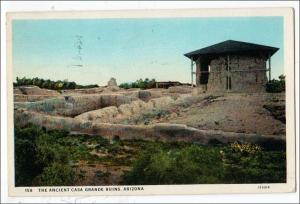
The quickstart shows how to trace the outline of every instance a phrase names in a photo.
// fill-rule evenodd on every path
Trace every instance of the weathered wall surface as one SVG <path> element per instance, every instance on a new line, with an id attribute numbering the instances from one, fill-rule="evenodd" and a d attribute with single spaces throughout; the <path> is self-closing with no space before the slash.
<path id="1" fill-rule="evenodd" d="M 266 70 L 265 72 L 266 66 L 266 61 L 260 57 L 251 57 L 241 56 L 239 57 L 235 57 L 231 59 L 231 69 L 234 70 L 239 70 L 248 71 L 246 72 L 231 72 L 231 81 L 232 91 L 243 92 L 243 91 L 250 92 L 263 92 L 265 89 L 264 85 L 265 85 L 267 81 Z"/>
<path id="2" fill-rule="evenodd" d="M 41 112 L 52 115 L 58 115 L 72 117 L 81 114 L 85 112 L 102 108 L 110 106 L 119 106 L 122 104 L 130 103 L 138 98 L 133 97 L 116 94 L 90 94 L 88 95 L 84 95 L 62 96 L 45 100 L 33 102 L 21 102 L 15 103 L 15 108 L 23 108 L 28 110 L 37 112 Z"/>
<path id="3" fill-rule="evenodd" d="M 45 95 L 32 95 L 18 94 L 14 94 L 14 102 L 32 102 L 39 101 L 52 98 L 56 97 L 57 96 Z"/>
<path id="4" fill-rule="evenodd" d="M 226 78 L 227 74 L 226 71 L 227 61 L 226 57 L 219 57 L 219 58 L 211 60 L 210 67 L 211 74 L 210 72 L 209 75 L 208 83 L 207 87 L 208 91 L 226 91 Z"/>
<path id="5" fill-rule="evenodd" d="M 207 144 L 216 140 L 222 143 L 231 143 L 235 141 L 239 141 L 243 143 L 263 143 L 269 141 L 285 142 L 285 135 L 269 135 L 251 134 L 226 132 L 211 130 L 201 130 L 184 125 L 178 124 L 161 123 L 153 125 L 127 125 L 119 124 L 99 123 L 95 123 L 83 120 L 72 118 L 68 118 L 57 116 L 52 116 L 39 113 L 22 110 L 17 110 L 14 112 L 15 116 L 15 123 L 18 125 L 23 126 L 29 123 L 44 127 L 47 129 L 71 131 L 77 133 L 103 136 L 110 139 L 117 136 L 121 139 L 127 139 L 125 140 L 136 139 L 151 140 L 170 141 L 168 142 L 177 141 L 194 142 L 202 144 Z"/>
<path id="6" fill-rule="evenodd" d="M 135 115 L 148 112 L 153 110 L 154 109 L 161 109 L 168 106 L 172 105 L 175 101 L 170 97 L 162 97 L 158 98 L 152 99 L 147 102 L 140 100 L 133 101 L 132 103 L 128 104 L 123 104 L 118 107 L 114 106 L 111 106 L 104 108 L 87 112 L 86 112 L 75 117 L 75 118 L 83 120 L 87 120 L 95 122 L 108 122 L 112 123 L 116 119 L 123 119 L 131 117 Z"/>
<path id="7" fill-rule="evenodd" d="M 266 60 L 261 57 L 257 56 L 244 55 L 236 56 L 231 55 L 230 58 L 229 63 L 231 71 L 230 70 L 229 76 L 231 76 L 231 92 L 261 92 L 265 90 L 264 86 L 267 81 L 266 71 L 262 71 L 266 69 Z M 220 91 L 224 92 L 228 90 L 226 88 L 227 78 L 227 56 L 221 56 L 211 60 L 210 65 L 210 70 L 208 82 L 207 87 L 207 91 L 215 92 L 216 91 Z"/>
<path id="8" fill-rule="evenodd" d="M 43 95 L 56 96 L 60 95 L 60 93 L 54 90 L 44 89 L 40 88 L 37 86 L 31 85 L 27 85 L 29 86 L 23 86 L 15 87 L 14 90 L 14 94 L 18 94 L 31 95 Z"/>
<path id="9" fill-rule="evenodd" d="M 36 86 L 30 85 L 32 86 L 22 86 L 16 87 L 13 89 L 14 95 L 14 102 L 19 102 L 32 101 L 30 102 L 36 101 L 52 98 L 59 96 L 61 94 L 58 92 L 53 90 L 43 89 L 40 88 Z"/>

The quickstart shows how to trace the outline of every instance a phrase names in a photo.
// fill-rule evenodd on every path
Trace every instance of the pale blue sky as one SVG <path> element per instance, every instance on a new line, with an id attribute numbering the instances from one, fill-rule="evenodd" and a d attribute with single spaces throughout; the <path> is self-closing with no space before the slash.
<path id="1" fill-rule="evenodd" d="M 229 39 L 267 45 L 281 48 L 278 52 L 273 55 L 272 60 L 273 76 L 276 77 L 283 73 L 283 17 L 238 17 L 232 18 L 224 17 L 222 18 L 176 18 L 144 19 L 112 19 L 34 20 L 13 20 L 13 67 L 14 77 L 40 77 L 53 80 L 66 79 L 81 84 L 95 84 L 105 85 L 110 77 L 115 77 L 118 83 L 135 81 L 140 78 L 154 78 L 159 81 L 172 80 L 184 82 L 190 82 L 190 61 L 182 54 Z M 82 36 L 82 48 L 81 53 L 82 61 L 78 60 L 77 35 Z M 72 66 L 79 64 L 83 67 Z"/>

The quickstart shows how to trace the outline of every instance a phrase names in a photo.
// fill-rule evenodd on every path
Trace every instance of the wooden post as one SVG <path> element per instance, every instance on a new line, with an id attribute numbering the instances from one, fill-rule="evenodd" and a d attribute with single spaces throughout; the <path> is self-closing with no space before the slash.
<path id="1" fill-rule="evenodd" d="M 191 85 L 193 88 L 193 58 L 191 58 Z"/>
<path id="2" fill-rule="evenodd" d="M 229 76 L 230 62 L 229 63 L 230 58 L 228 54 L 227 56 L 227 77 L 226 84 L 227 82 L 226 87 L 228 91 L 229 89 Z"/>
<path id="3" fill-rule="evenodd" d="M 269 59 L 268 62 L 269 60 L 268 66 L 269 64 L 268 70 L 269 68 L 269 81 L 271 81 L 271 57 L 269 55 Z"/>

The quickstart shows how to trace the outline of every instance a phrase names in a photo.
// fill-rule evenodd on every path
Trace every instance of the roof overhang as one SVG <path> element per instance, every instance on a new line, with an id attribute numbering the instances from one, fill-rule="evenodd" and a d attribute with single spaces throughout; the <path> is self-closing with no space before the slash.
<path id="1" fill-rule="evenodd" d="M 185 54 L 183 55 L 193 60 L 197 60 L 199 56 L 204 56 L 208 57 L 220 55 L 231 54 L 235 54 L 252 53 L 250 54 L 260 53 L 264 54 L 267 58 L 271 56 L 279 50 L 279 48 L 262 45 L 251 43 L 238 41 L 228 40 L 223 42 L 199 49 Z"/>

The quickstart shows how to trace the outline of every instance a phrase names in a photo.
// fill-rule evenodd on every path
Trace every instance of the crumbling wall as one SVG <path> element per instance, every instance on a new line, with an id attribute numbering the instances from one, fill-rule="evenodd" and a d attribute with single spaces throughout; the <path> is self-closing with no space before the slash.
<path id="1" fill-rule="evenodd" d="M 259 56 L 241 55 L 231 55 L 229 57 L 229 61 L 230 71 L 228 76 L 227 73 L 227 56 L 221 56 L 217 58 L 211 60 L 210 66 L 210 70 L 208 84 L 208 91 L 221 91 L 244 92 L 261 92 L 265 90 L 264 86 L 267 81 L 266 70 L 266 59 Z M 227 76 L 231 77 L 231 89 L 227 91 Z"/>
<path id="2" fill-rule="evenodd" d="M 60 93 L 54 90 L 43 89 L 38 87 L 38 86 L 29 85 L 27 86 L 22 86 L 16 87 L 13 89 L 14 97 L 14 102 L 21 102 L 30 101 L 30 102 L 42 100 L 49 98 L 51 98 L 56 97 L 60 95 Z"/>
<path id="3" fill-rule="evenodd" d="M 131 103 L 133 101 L 138 99 L 136 98 L 122 95 L 118 94 L 91 94 L 87 95 L 62 96 L 54 98 L 33 102 L 21 102 L 15 103 L 15 108 L 21 108 L 37 112 L 42 112 L 51 115 L 58 115 L 72 117 L 76 116 L 85 112 L 102 108 L 110 106 L 119 106 L 123 104 Z"/>
<path id="4" fill-rule="evenodd" d="M 141 100 L 136 100 L 130 103 L 123 104 L 118 107 L 115 106 L 111 106 L 91 111 L 87 112 L 86 112 L 75 117 L 77 119 L 93 121 L 100 122 L 112 122 L 116 119 L 123 119 L 131 117 L 135 115 L 139 115 L 139 114 L 151 111 L 154 109 L 161 109 L 166 107 L 174 103 L 174 100 L 170 97 L 162 97 L 158 98 L 152 99 L 147 102 L 145 102 Z"/>
<path id="5" fill-rule="evenodd" d="M 44 89 L 40 88 L 37 86 L 31 85 L 27 85 L 29 86 L 21 86 L 14 88 L 14 93 L 16 94 L 33 95 L 42 95 L 59 96 L 60 94 L 60 93 L 54 90 Z"/>
<path id="6" fill-rule="evenodd" d="M 69 118 L 57 116 L 52 116 L 35 112 L 31 112 L 23 110 L 18 110 L 14 111 L 15 123 L 20 126 L 24 126 L 29 123 L 44 127 L 50 130 L 63 130 L 75 133 L 88 134 L 97 136 L 99 135 L 109 139 L 117 136 L 121 139 L 128 140 L 140 139 L 147 140 L 156 140 L 173 142 L 178 141 L 190 142 L 204 144 L 208 144 L 212 141 L 217 141 L 223 143 L 232 143 L 236 141 L 244 143 L 264 143 L 273 141 L 278 142 L 285 143 L 285 135 L 270 135 L 250 134 L 218 131 L 212 130 L 201 130 L 180 124 L 174 124 L 162 123 L 151 125 L 128 125 L 120 124 L 98 123 L 94 123 L 89 121 L 73 118 Z"/>

